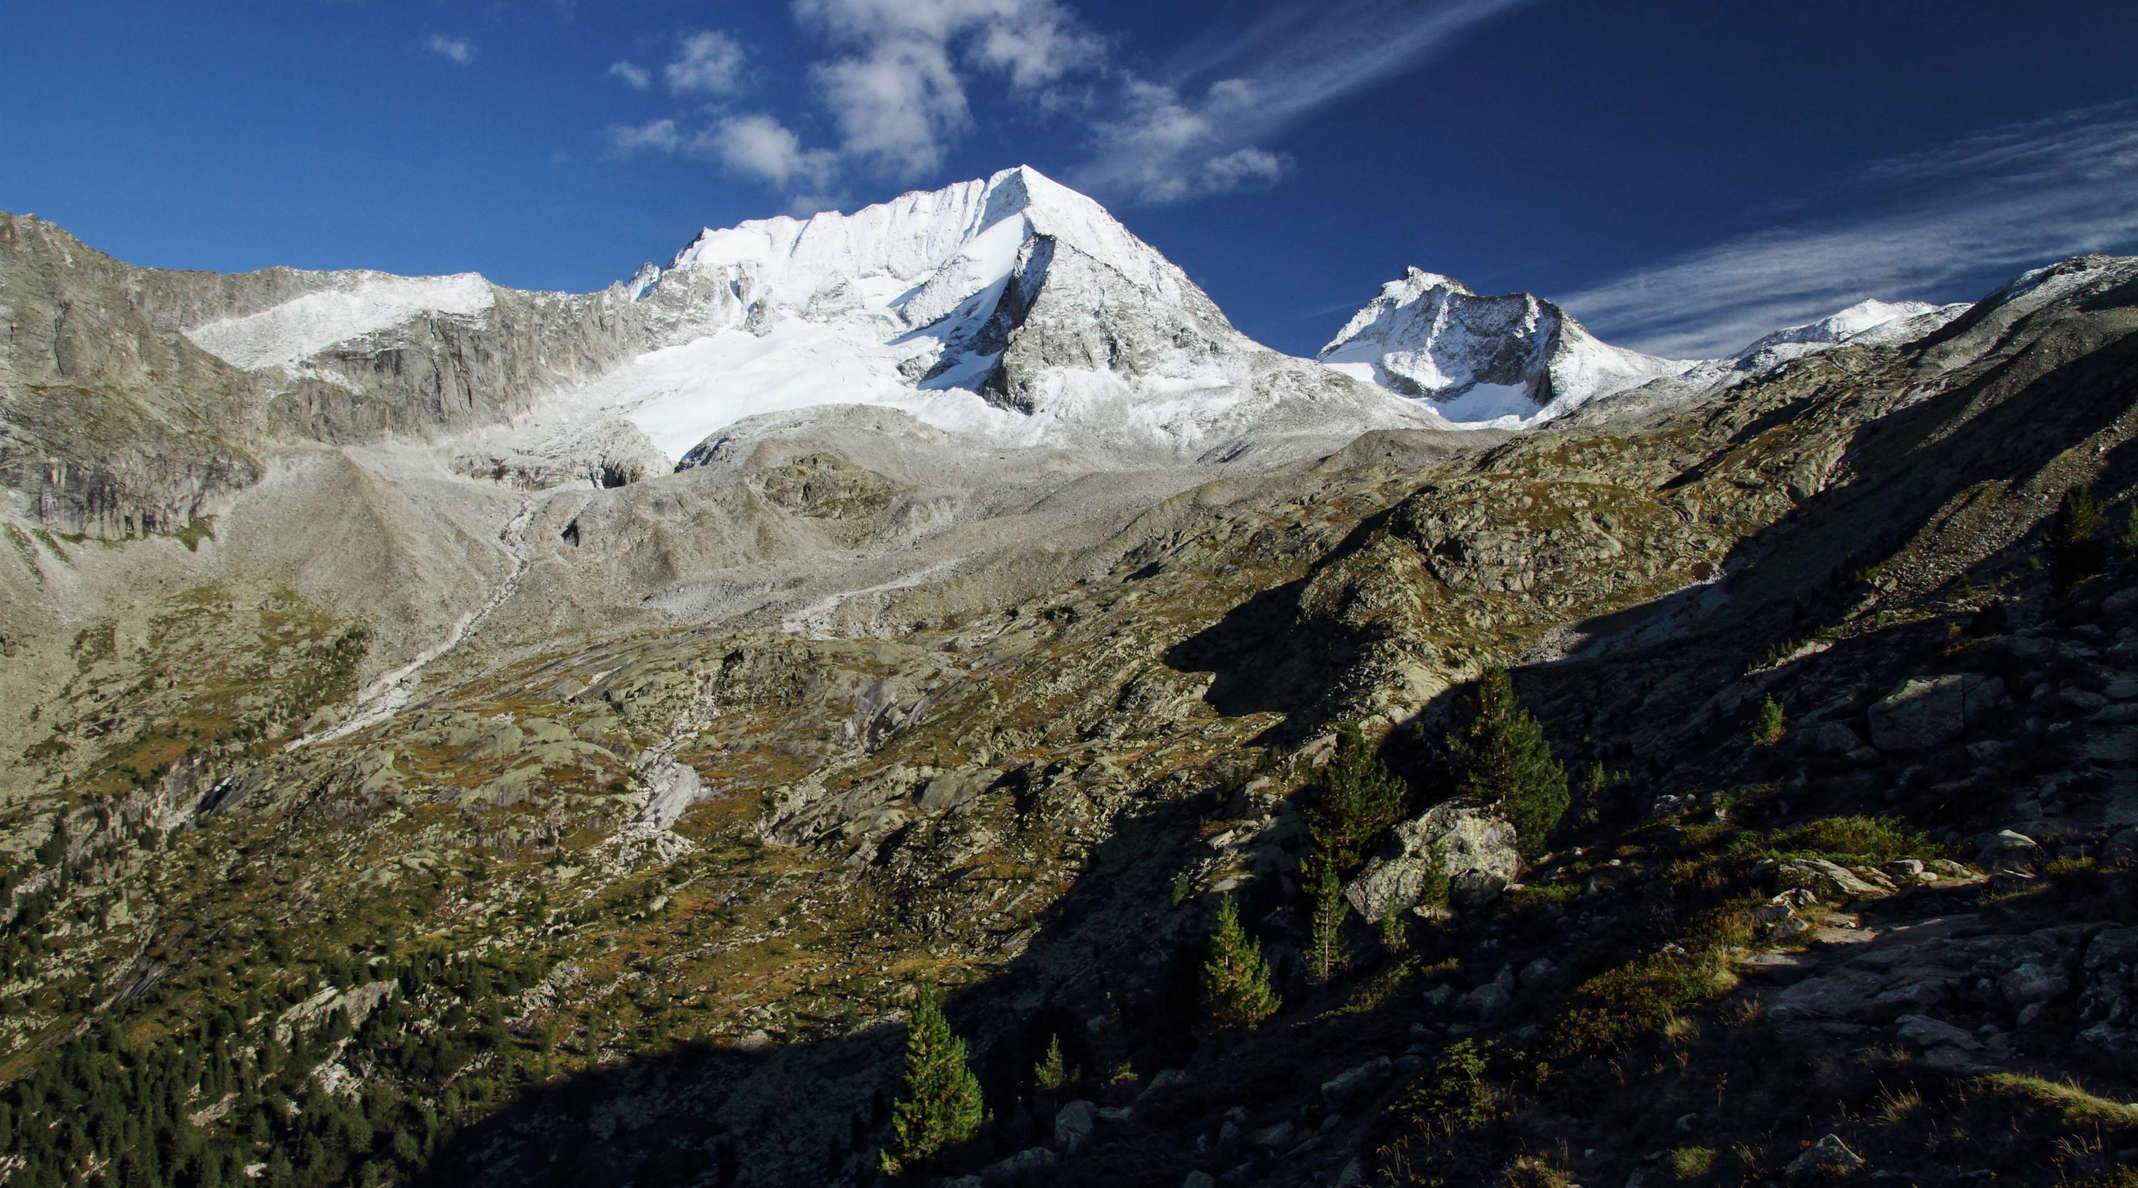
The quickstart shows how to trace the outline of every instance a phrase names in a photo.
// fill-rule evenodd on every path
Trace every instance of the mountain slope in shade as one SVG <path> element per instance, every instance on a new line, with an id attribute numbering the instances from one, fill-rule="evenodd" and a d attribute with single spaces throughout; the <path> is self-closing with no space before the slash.
<path id="1" fill-rule="evenodd" d="M 1317 356 L 1320 361 L 1353 376 L 1426 403 L 1453 422 L 1512 427 L 1545 419 L 1605 395 L 1686 370 L 1690 362 L 1658 358 L 1602 343 L 1559 306 L 1526 293 L 1482 297 L 1452 278 L 1412 268 L 1361 309 Z"/>

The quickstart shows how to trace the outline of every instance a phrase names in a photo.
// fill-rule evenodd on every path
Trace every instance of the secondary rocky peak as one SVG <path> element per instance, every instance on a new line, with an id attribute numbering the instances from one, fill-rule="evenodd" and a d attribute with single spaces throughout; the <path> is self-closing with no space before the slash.
<path id="1" fill-rule="evenodd" d="M 1455 279 L 1413 267 L 1362 308 L 1316 357 L 1324 363 L 1408 397 L 1431 402 L 1439 413 L 1459 423 L 1526 424 L 1574 408 L 1592 399 L 1683 370 L 1688 365 L 1603 344 L 1557 305 L 1525 292 L 1483 297 Z"/>
<path id="2" fill-rule="evenodd" d="M 1963 304 L 1944 306 L 1915 301 L 1892 302 L 1868 298 L 1816 321 L 1780 329 L 1763 336 L 1739 353 L 1738 359 L 1751 358 L 1766 350 L 1787 344 L 1826 345 L 1840 344 L 1875 330 L 1926 315 L 1949 310 L 1952 317 L 1967 307 Z"/>
<path id="3" fill-rule="evenodd" d="M 1944 327 L 1969 308 L 1965 303 L 1942 306 L 1924 302 L 1866 299 L 1815 321 L 1779 329 L 1759 338 L 1732 357 L 1700 364 L 1685 375 L 1702 389 L 1734 386 L 1748 376 L 1761 374 L 1802 357 L 1846 345 L 1890 344 L 1919 340 Z"/>

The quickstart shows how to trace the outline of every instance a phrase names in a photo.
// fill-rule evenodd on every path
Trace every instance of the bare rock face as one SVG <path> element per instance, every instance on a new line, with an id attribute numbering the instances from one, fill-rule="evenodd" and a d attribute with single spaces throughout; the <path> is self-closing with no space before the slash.
<path id="1" fill-rule="evenodd" d="M 422 439 L 498 423 L 560 386 L 604 368 L 642 346 L 642 333 L 621 288 L 581 297 L 496 290 L 476 278 L 446 278 L 480 297 L 441 311 L 400 310 L 373 291 L 400 285 L 433 300 L 437 284 L 365 273 L 306 273 L 282 268 L 235 276 L 136 269 L 98 253 L 39 218 L 0 214 L 0 311 L 10 331 L 0 355 L 0 483 L 26 494 L 32 514 L 58 532 L 114 539 L 179 531 L 264 475 L 265 455 L 280 442 L 363 443 L 398 436 Z M 312 350 L 303 333 L 314 322 L 359 317 L 369 302 L 396 312 L 386 325 Z M 602 473 L 647 473 L 643 451 Z M 525 483 L 547 477 L 506 463 Z"/>
<path id="2" fill-rule="evenodd" d="M 280 267 L 240 274 L 124 269 L 125 297 L 144 319 L 163 329 L 180 331 L 197 346 L 257 378 L 275 401 L 269 430 L 278 438 L 345 444 L 405 435 L 420 439 L 501 422 L 559 386 L 592 376 L 645 346 L 650 310 L 639 308 L 622 285 L 587 295 L 523 292 L 492 285 L 479 276 L 401 277 L 366 271 L 312 272 Z"/>
<path id="3" fill-rule="evenodd" d="M 1959 737 L 1968 727 L 2007 704 L 2003 682 L 1995 678 L 1969 673 L 1907 680 L 1869 709 L 1870 740 L 1882 750 L 1917 751 L 1937 746 Z"/>
<path id="4" fill-rule="evenodd" d="M 1157 372 L 1188 373 L 1211 362 L 1226 347 L 1235 346 L 1239 335 L 1208 298 L 1183 279 L 1154 268 L 1151 275 L 1136 279 L 1055 237 L 1041 235 L 1026 243 L 986 334 L 1001 340 L 1002 359 L 983 385 L 983 392 L 1024 413 L 1037 411 L 1049 393 L 1039 383 L 1050 370 L 1108 371 L 1130 379 Z M 1171 298 L 1170 304 L 1158 304 L 1153 297 Z"/>
<path id="5" fill-rule="evenodd" d="M 673 472 L 674 466 L 637 427 L 624 420 L 613 420 L 576 434 L 530 443 L 478 438 L 452 458 L 451 465 L 455 472 L 528 491 L 567 486 L 583 486 L 606 490 Z"/>
<path id="6" fill-rule="evenodd" d="M 82 246 L 56 227 L 35 218 L 0 214 L 0 313 L 8 331 L 0 354 L 0 483 L 27 495 L 32 513 L 56 531 L 113 540 L 177 530 L 215 509 L 217 498 L 258 480 L 262 465 L 254 445 L 264 425 L 264 395 L 254 380 L 144 317 L 125 294 L 126 266 Z"/>
<path id="7" fill-rule="evenodd" d="M 2125 1061 L 2138 1057 L 2138 927 L 2106 929 L 2092 939 L 2081 962 L 2080 987 L 2077 1003 L 2081 1018 L 2089 1024 L 2079 1037 L 2109 1057 Z"/>
<path id="8" fill-rule="evenodd" d="M 1522 866 L 1513 825 L 1479 807 L 1450 801 L 1396 827 L 1390 843 L 1345 890 L 1346 899 L 1368 920 L 1381 920 L 1389 911 L 1404 912 L 1421 907 L 1421 898 L 1436 869 L 1448 878 L 1450 903 L 1473 908 L 1488 903 L 1521 874 Z"/>

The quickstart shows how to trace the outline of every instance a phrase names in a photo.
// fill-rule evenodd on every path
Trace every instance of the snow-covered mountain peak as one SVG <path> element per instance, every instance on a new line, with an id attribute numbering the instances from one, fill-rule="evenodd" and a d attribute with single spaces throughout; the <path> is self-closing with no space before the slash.
<path id="1" fill-rule="evenodd" d="M 1119 458 L 1190 458 L 1221 445 L 1441 422 L 1414 405 L 1260 346 L 1240 334 L 1186 275 L 1090 199 L 1025 166 L 931 191 L 916 191 L 851 212 L 761 219 L 701 232 L 663 268 L 649 265 L 602 292 L 577 296 L 495 290 L 479 277 L 404 279 L 357 273 L 301 275 L 224 318 L 190 328 L 197 342 L 241 366 L 335 387 L 447 338 L 524 343 L 534 364 L 507 377 L 463 375 L 460 350 L 435 382 L 458 394 L 476 383 L 499 383 L 516 421 L 477 444 L 521 473 L 560 470 L 543 460 L 608 458 L 623 437 L 675 460 L 739 420 L 845 405 L 888 406 L 989 449 L 1041 444 Z"/>
<path id="2" fill-rule="evenodd" d="M 1455 279 L 1413 267 L 1362 308 L 1316 357 L 1327 365 L 1411 398 L 1429 401 L 1438 413 L 1457 423 L 1512 427 L 1533 423 L 1610 393 L 1684 370 L 1687 362 L 1652 357 L 1602 343 L 1558 306 L 1526 292 L 1482 297 Z"/>
<path id="3" fill-rule="evenodd" d="M 855 295 L 836 312 L 861 307 L 895 311 L 908 326 L 925 326 L 950 312 L 958 303 L 1006 277 L 1025 242 L 1036 236 L 1054 237 L 1130 276 L 1163 284 L 1171 266 L 1154 267 L 1156 253 L 1137 240 L 1096 202 L 1027 166 L 932 191 L 916 191 L 848 213 L 825 211 L 803 220 L 784 215 L 701 232 L 670 264 L 669 271 L 726 269 L 751 282 L 744 298 L 802 312 L 813 297 L 848 284 Z M 930 299 L 908 307 L 925 283 Z M 960 281 L 963 292 L 944 291 L 951 281 Z"/>
<path id="4" fill-rule="evenodd" d="M 1269 351 L 1242 336 L 1187 276 L 1093 201 L 1026 166 L 932 191 L 917 191 L 851 212 L 755 220 L 701 233 L 655 278 L 637 277 L 621 291 L 646 326 L 653 349 L 577 394 L 581 411 L 630 421 L 671 457 L 681 457 L 722 427 L 750 417 L 842 403 L 901 408 L 940 430 L 975 432 L 999 444 L 1058 444 L 1109 450 L 1178 452 L 1253 430 L 1297 432 L 1314 421 L 1372 426 L 1431 422 L 1420 411 Z"/>
<path id="5" fill-rule="evenodd" d="M 1759 338 L 1732 357 L 1703 364 L 1687 375 L 1702 386 L 1728 387 L 1802 357 L 1844 345 L 1907 342 L 1932 333 L 1967 309 L 1966 304 L 1940 305 L 1917 301 L 1887 301 L 1867 298 L 1819 320 L 1782 328 Z"/>
<path id="6" fill-rule="evenodd" d="M 1410 266 L 1403 276 L 1384 284 L 1376 297 L 1354 315 L 1316 357 L 1324 359 L 1348 342 L 1358 338 L 1394 312 L 1434 295 L 1474 295 L 1468 287 L 1454 278 Z"/>
<path id="7" fill-rule="evenodd" d="M 1385 297 L 1397 293 L 1413 296 L 1421 295 L 1430 290 L 1440 289 L 1464 295 L 1474 295 L 1474 291 L 1461 281 L 1449 276 L 1410 266 L 1402 279 L 1385 284 L 1382 291 Z"/>
<path id="8" fill-rule="evenodd" d="M 1983 299 L 1981 305 L 1987 307 L 2036 309 L 2053 301 L 2079 292 L 2098 291 L 2132 282 L 2138 275 L 2138 257 L 2087 254 L 2069 258 L 2050 265 L 2026 271 Z"/>
<path id="9" fill-rule="evenodd" d="M 1940 307 L 1932 303 L 1916 301 L 1889 302 L 1876 299 L 1868 299 L 1850 306 L 1815 324 L 1817 329 L 1834 337 L 1836 341 L 1844 340 L 1871 328 L 1897 320 L 1932 312 Z"/>
<path id="10" fill-rule="evenodd" d="M 1890 302 L 1876 299 L 1867 299 L 1813 322 L 1783 328 L 1763 336 L 1739 353 L 1738 358 L 1749 358 L 1767 349 L 1785 344 L 1839 344 L 1874 328 L 1937 311 L 1942 307 L 1930 303 L 1915 301 Z"/>

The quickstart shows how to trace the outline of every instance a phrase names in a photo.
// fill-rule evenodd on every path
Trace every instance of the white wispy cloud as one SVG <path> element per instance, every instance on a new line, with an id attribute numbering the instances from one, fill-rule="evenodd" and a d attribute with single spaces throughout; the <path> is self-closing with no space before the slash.
<path id="1" fill-rule="evenodd" d="M 1087 25 L 1064 0 L 791 0 L 796 21 L 824 50 L 806 69 L 815 116 L 676 112 L 673 138 L 631 127 L 608 130 L 612 149 L 694 152 L 740 174 L 784 187 L 806 187 L 819 198 L 853 173 L 910 180 L 940 166 L 952 148 L 977 126 L 971 88 L 982 79 L 999 80 L 1012 105 L 1000 114 L 1015 119 L 1041 114 L 1074 124 L 1069 143 L 1087 148 L 1067 179 L 1110 200 L 1169 202 L 1277 184 L 1293 166 L 1270 142 L 1330 103 L 1434 57 L 1470 28 L 1532 0 L 1286 0 L 1243 29 L 1192 44 L 1156 71 L 1136 71 L 1121 64 L 1110 41 Z M 667 91 L 680 97 L 725 98 L 741 93 L 746 52 L 726 33 L 702 32 L 688 36 L 660 75 Z M 829 132 L 814 144 L 799 129 L 821 122 Z M 620 63 L 610 71 L 633 85 L 632 64 Z"/>
<path id="2" fill-rule="evenodd" d="M 731 95 L 741 91 L 746 58 L 742 45 L 730 35 L 713 29 L 688 33 L 680 40 L 673 58 L 662 68 L 662 79 L 667 91 L 676 96 L 715 97 Z"/>
<path id="3" fill-rule="evenodd" d="M 1231 78 L 1212 83 L 1198 96 L 1184 97 L 1173 87 L 1131 78 L 1124 84 L 1115 113 L 1098 123 L 1096 140 L 1103 146 L 1102 153 L 1071 172 L 1072 183 L 1108 196 L 1121 195 L 1148 202 L 1169 203 L 1206 195 L 1273 185 L 1289 172 L 1292 163 L 1286 156 L 1243 142 L 1239 122 L 1252 111 L 1257 87 L 1249 79 Z"/>
<path id="4" fill-rule="evenodd" d="M 1071 73 L 1093 67 L 1103 59 L 1104 45 L 1058 0 L 795 0 L 796 18 L 834 45 L 837 54 L 810 67 L 818 95 L 839 133 L 841 155 L 898 176 L 912 176 L 939 165 L 952 142 L 972 126 L 966 75 L 972 71 L 1000 76 L 1027 99 Z"/>
<path id="5" fill-rule="evenodd" d="M 2008 273 L 2067 255 L 2138 246 L 2138 104 L 2073 111 L 1994 129 L 1936 148 L 1875 163 L 1833 193 L 1865 213 L 1845 219 L 1766 228 L 1564 295 L 1560 302 L 1600 332 L 1642 349 L 1678 357 L 1726 355 L 1776 327 L 1810 321 L 1867 297 L 1956 299 L 1955 285 L 1987 286 Z"/>
<path id="6" fill-rule="evenodd" d="M 426 41 L 425 48 L 463 67 L 469 66 L 475 58 L 477 51 L 473 43 L 466 39 L 433 33 Z"/>
<path id="7" fill-rule="evenodd" d="M 1280 5 L 1240 32 L 1205 39 L 1184 49 L 1153 78 L 1126 78 L 1114 111 L 1095 122 L 1092 155 L 1068 173 L 1071 183 L 1099 194 L 1155 202 L 1175 202 L 1214 193 L 1273 184 L 1288 171 L 1289 162 L 1266 144 L 1333 102 L 1433 59 L 1475 26 L 1530 2 L 1526 0 L 1308 0 Z"/>
<path id="8" fill-rule="evenodd" d="M 617 61 L 610 65 L 606 74 L 621 81 L 634 90 L 643 92 L 649 90 L 652 84 L 652 75 L 647 69 L 629 61 Z"/>
<path id="9" fill-rule="evenodd" d="M 613 125 L 604 130 L 604 137 L 611 151 L 618 155 L 629 155 L 640 151 L 675 152 L 683 148 L 690 139 L 673 118 L 661 118 L 638 125 Z"/>
<path id="10" fill-rule="evenodd" d="M 793 11 L 800 26 L 823 42 L 824 55 L 807 65 L 808 95 L 833 133 L 830 142 L 812 146 L 788 123 L 764 111 L 738 116 L 717 107 L 677 113 L 644 125 L 610 127 L 605 134 L 613 152 L 687 152 L 721 164 L 732 172 L 784 188 L 806 187 L 809 193 L 792 195 L 794 208 L 823 208 L 843 174 L 857 170 L 907 179 L 939 166 L 952 144 L 974 126 L 968 81 L 979 74 L 999 78 L 1022 100 L 1047 106 L 1049 86 L 1103 64 L 1105 45 L 1060 0 L 794 0 Z M 665 91 L 680 98 L 726 100 L 744 91 L 748 52 L 728 33 L 701 31 L 684 36 L 660 75 Z M 651 73 L 622 61 L 610 73 L 643 90 Z"/>
<path id="11" fill-rule="evenodd" d="M 922 39 L 894 39 L 872 48 L 866 56 L 844 57 L 814 65 L 811 72 L 819 94 L 840 131 L 843 153 L 902 176 L 917 174 L 940 164 L 952 137 L 968 128 L 971 118 L 965 91 L 944 45 Z"/>
<path id="12" fill-rule="evenodd" d="M 834 155 L 825 150 L 805 150 L 796 134 L 768 114 L 754 113 L 724 118 L 697 136 L 692 149 L 740 174 L 756 177 L 782 189 L 794 182 L 819 187 L 827 182 L 835 169 Z"/>

